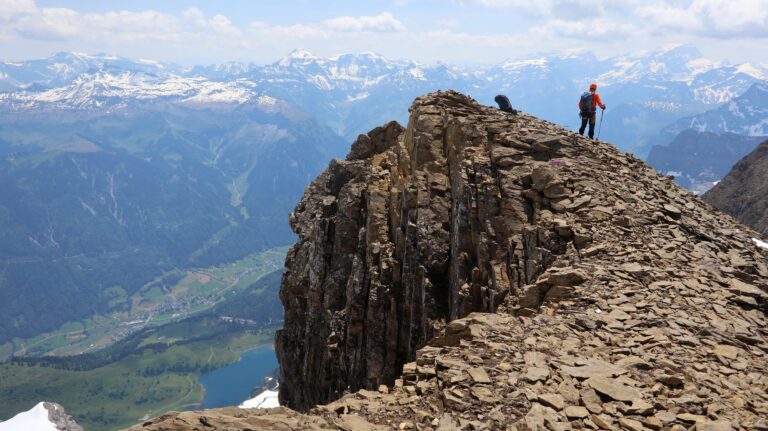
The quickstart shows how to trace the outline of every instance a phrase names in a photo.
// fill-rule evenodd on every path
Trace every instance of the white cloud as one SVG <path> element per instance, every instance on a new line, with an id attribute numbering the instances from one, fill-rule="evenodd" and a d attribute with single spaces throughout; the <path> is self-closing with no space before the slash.
<path id="1" fill-rule="evenodd" d="M 405 26 L 389 12 L 368 16 L 341 16 L 317 23 L 286 25 L 273 25 L 263 22 L 254 22 L 244 29 L 239 28 L 227 16 L 220 14 L 208 16 L 198 8 L 192 7 L 176 15 L 151 10 L 139 11 L 112 11 L 104 13 L 83 13 L 67 8 L 48 8 L 38 7 L 34 0 L 0 0 L 0 38 L 5 41 L 14 39 L 59 42 L 67 41 L 81 45 L 98 45 L 100 50 L 108 50 L 110 46 L 121 46 L 126 43 L 145 41 L 171 42 L 181 46 L 232 47 L 300 45 L 301 39 L 326 39 L 340 34 L 348 38 L 350 33 L 390 34 L 406 32 Z"/>
<path id="2" fill-rule="evenodd" d="M 238 37 L 242 36 L 242 31 L 234 25 L 228 17 L 220 14 L 215 15 L 209 20 L 200 9 L 194 7 L 184 11 L 181 16 L 186 22 L 194 27 L 198 30 L 208 30 L 220 35 L 223 35 L 231 37 Z"/>
<path id="3" fill-rule="evenodd" d="M 198 27 L 202 28 L 206 27 L 208 23 L 205 15 L 199 8 L 193 7 L 186 10 L 182 13 L 182 18 L 186 20 L 190 23 Z"/>
<path id="4" fill-rule="evenodd" d="M 277 26 L 264 22 L 257 21 L 250 24 L 249 27 L 250 36 L 253 37 L 272 39 L 276 42 L 287 42 L 297 40 L 323 38 L 330 36 L 332 34 L 328 30 L 316 25 L 305 25 L 301 24 L 286 26 Z"/>
<path id="5" fill-rule="evenodd" d="M 237 60 L 252 61 L 273 61 L 296 47 L 304 47 L 323 55 L 372 50 L 394 58 L 410 58 L 424 61 L 493 62 L 505 57 L 517 57 L 531 52 L 554 51 L 583 46 L 604 55 L 656 46 L 666 41 L 689 43 L 732 57 L 733 38 L 740 38 L 738 55 L 752 62 L 766 62 L 762 45 L 768 37 L 768 0 L 497 0 L 449 0 L 442 12 L 421 16 L 423 11 L 414 0 L 393 0 L 394 11 L 362 16 L 339 16 L 313 22 L 296 22 L 278 25 L 269 22 L 257 21 L 244 26 L 233 23 L 229 15 L 208 15 L 196 6 L 175 14 L 151 10 L 86 13 L 67 7 L 40 7 L 32 0 L 0 0 L 0 55 L 21 59 L 61 50 L 104 52 L 140 57 L 152 56 L 172 61 L 191 62 Z M 421 19 L 419 27 L 406 28 L 404 17 Z M 461 11 L 471 11 L 473 16 L 465 19 Z M 510 26 L 498 25 L 509 18 Z M 479 20 L 493 22 L 485 27 Z"/>
<path id="6" fill-rule="evenodd" d="M 26 14 L 21 16 L 11 24 L 11 27 L 23 37 L 28 39 L 39 40 L 65 40 L 74 38 L 80 31 L 77 21 L 78 14 L 69 9 L 59 8 L 38 9 L 35 14 Z"/>
<path id="7" fill-rule="evenodd" d="M 324 24 L 331 29 L 336 31 L 351 32 L 371 31 L 372 32 L 399 32 L 405 30 L 405 26 L 390 13 L 385 12 L 374 16 L 361 16 L 357 17 L 347 16 L 342 16 L 324 21 Z"/>
<path id="8" fill-rule="evenodd" d="M 610 0 L 494 0 L 456 0 L 461 4 L 475 4 L 496 9 L 510 9 L 543 18 L 558 18 L 575 20 L 590 19 L 608 13 L 619 13 L 631 9 L 648 2 L 639 0 L 626 0 L 620 1 Z"/>
<path id="9" fill-rule="evenodd" d="M 549 21 L 544 25 L 533 27 L 530 32 L 540 37 L 549 37 L 588 40 L 597 40 L 614 41 L 624 39 L 640 32 L 632 25 L 613 22 L 601 19 L 596 19 L 581 21 L 574 21 L 555 19 Z"/>
<path id="10" fill-rule="evenodd" d="M 0 0 L 0 22 L 9 22 L 21 16 L 35 13 L 37 10 L 34 0 Z"/>
<path id="11" fill-rule="evenodd" d="M 657 32 L 668 31 L 673 31 L 713 38 L 768 38 L 768 0 L 693 0 L 690 4 L 683 6 L 672 6 L 659 3 L 641 7 L 637 12 L 638 16 L 648 20 Z"/>
<path id="12" fill-rule="evenodd" d="M 138 12 L 122 11 L 112 11 L 105 13 L 90 13 L 84 14 L 68 8 L 37 8 L 33 2 L 16 0 L 10 0 L 14 8 L 9 14 L 9 9 L 2 9 L 2 17 L 6 22 L 6 31 L 14 32 L 25 39 L 38 40 L 64 40 L 113 38 L 123 40 L 131 38 L 162 40 L 177 40 L 181 30 L 178 19 L 174 16 L 150 10 Z M 8 4 L 9 0 L 0 0 Z M 0 8 L 7 5 L 0 4 Z"/>
<path id="13" fill-rule="evenodd" d="M 510 9 L 530 15 L 540 22 L 534 23 L 534 30 L 541 34 L 560 35 L 564 37 L 607 38 L 625 28 L 631 28 L 637 37 L 651 34 L 659 36 L 670 35 L 696 36 L 717 39 L 744 38 L 768 38 L 768 0 L 570 0 L 454 0 L 460 3 L 499 9 Z M 591 27 L 590 23 L 603 18 L 603 30 Z"/>

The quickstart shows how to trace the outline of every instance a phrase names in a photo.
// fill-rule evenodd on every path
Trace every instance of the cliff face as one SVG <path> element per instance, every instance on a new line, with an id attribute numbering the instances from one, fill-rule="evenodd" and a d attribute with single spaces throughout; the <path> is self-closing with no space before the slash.
<path id="1" fill-rule="evenodd" d="M 750 241 L 754 233 L 677 186 L 640 161 L 601 141 L 592 141 L 528 115 L 509 116 L 454 92 L 430 94 L 415 100 L 407 129 L 391 123 L 356 141 L 346 161 L 336 161 L 309 187 L 290 220 L 300 239 L 288 255 L 280 296 L 286 308 L 285 327 L 277 336 L 277 350 L 281 366 L 281 402 L 290 407 L 308 411 L 304 415 L 285 408 L 270 411 L 230 409 L 165 415 L 135 428 L 144 430 L 225 429 L 462 430 L 567 430 L 571 429 L 678 430 L 768 429 L 768 257 Z"/>
<path id="2" fill-rule="evenodd" d="M 493 312 L 508 305 L 508 296 L 533 281 L 578 239 L 581 246 L 588 240 L 565 228 L 560 231 L 536 224 L 540 208 L 535 199 L 566 198 L 565 184 L 555 178 L 557 167 L 549 162 L 554 158 L 578 154 L 548 130 L 535 130 L 497 114 L 482 118 L 476 104 L 468 99 L 455 93 L 417 99 L 411 110 L 412 119 L 405 130 L 394 122 L 357 139 L 346 161 L 335 161 L 308 189 L 291 217 L 291 225 L 300 238 L 288 255 L 280 296 L 286 309 L 285 328 L 277 334 L 277 351 L 281 366 L 281 403 L 300 410 L 336 399 L 345 391 L 393 384 L 404 363 L 413 360 L 416 352 L 448 322 L 474 311 Z"/>
<path id="3" fill-rule="evenodd" d="M 739 161 L 723 179 L 714 187 L 703 195 L 703 199 L 723 211 L 768 237 L 768 141 L 764 141 L 753 151 Z"/>

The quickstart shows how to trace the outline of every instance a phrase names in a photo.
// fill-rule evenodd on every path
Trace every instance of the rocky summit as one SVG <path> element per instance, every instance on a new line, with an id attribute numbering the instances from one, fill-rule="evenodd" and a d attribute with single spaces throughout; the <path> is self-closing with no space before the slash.
<path id="1" fill-rule="evenodd" d="M 757 234 L 681 188 L 634 157 L 528 115 L 511 116 L 454 92 L 438 92 L 415 99 L 407 128 L 391 123 L 357 139 L 345 161 L 334 161 L 309 187 L 289 220 L 300 241 L 288 253 L 281 291 L 286 323 L 276 339 L 281 371 L 281 408 L 269 410 L 225 409 L 168 414 L 131 428 L 135 430 L 283 429 L 396 430 L 768 430 L 768 252 L 752 243 Z"/>

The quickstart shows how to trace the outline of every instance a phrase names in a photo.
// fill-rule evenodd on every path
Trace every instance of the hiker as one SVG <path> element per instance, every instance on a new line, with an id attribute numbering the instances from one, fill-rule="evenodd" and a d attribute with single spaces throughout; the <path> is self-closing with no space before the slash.
<path id="1" fill-rule="evenodd" d="M 499 109 L 510 114 L 515 115 L 519 112 L 513 108 L 508 98 L 504 95 L 497 95 L 494 100 L 499 105 Z"/>
<path id="2" fill-rule="evenodd" d="M 579 132 L 582 137 L 588 122 L 589 124 L 589 130 L 588 135 L 590 139 L 594 139 L 594 135 L 596 119 L 596 109 L 598 105 L 603 111 L 607 107 L 603 104 L 599 95 L 596 91 L 597 87 L 597 83 L 592 83 L 589 88 L 589 91 L 582 94 L 578 105 L 580 109 L 581 125 Z"/>

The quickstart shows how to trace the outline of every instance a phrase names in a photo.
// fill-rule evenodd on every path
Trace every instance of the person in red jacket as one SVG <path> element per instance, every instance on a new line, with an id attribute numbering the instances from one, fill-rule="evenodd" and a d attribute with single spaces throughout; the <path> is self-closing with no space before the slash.
<path id="1" fill-rule="evenodd" d="M 579 133 L 583 135 L 588 122 L 589 124 L 589 130 L 588 135 L 590 139 L 594 139 L 594 132 L 596 120 L 596 109 L 598 106 L 605 111 L 606 107 L 602 102 L 600 96 L 596 91 L 597 87 L 597 83 L 592 83 L 589 88 L 589 91 L 582 94 L 578 105 L 580 110 L 581 122 Z"/>

